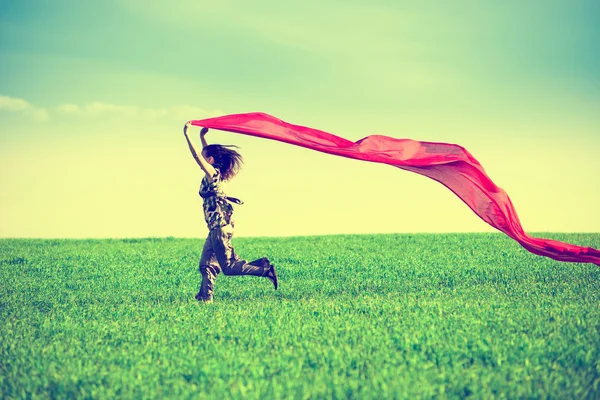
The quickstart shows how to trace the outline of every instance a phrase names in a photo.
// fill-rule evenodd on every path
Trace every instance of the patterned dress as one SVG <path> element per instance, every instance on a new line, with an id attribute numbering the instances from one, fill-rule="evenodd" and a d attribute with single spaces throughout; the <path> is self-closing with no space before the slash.
<path id="1" fill-rule="evenodd" d="M 221 172 L 215 167 L 215 172 L 212 178 L 212 182 L 208 182 L 208 178 L 206 175 L 202 180 L 199 193 L 203 200 L 203 207 L 205 220 L 209 229 L 210 230 L 231 224 L 233 227 L 233 206 L 228 202 L 227 197 L 224 191 L 224 184 L 221 178 Z"/>

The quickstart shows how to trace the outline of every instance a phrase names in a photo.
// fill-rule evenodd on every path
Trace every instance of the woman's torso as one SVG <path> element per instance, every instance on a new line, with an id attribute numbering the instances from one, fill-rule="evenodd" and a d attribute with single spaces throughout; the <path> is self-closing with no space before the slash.
<path id="1" fill-rule="evenodd" d="M 208 177 L 204 176 L 201 182 L 199 193 L 203 200 L 204 217 L 209 229 L 212 229 L 230 224 L 232 221 L 233 207 L 226 199 L 226 195 L 224 191 L 224 184 L 221 178 L 220 171 L 216 168 L 213 177 L 212 182 L 209 182 Z"/>

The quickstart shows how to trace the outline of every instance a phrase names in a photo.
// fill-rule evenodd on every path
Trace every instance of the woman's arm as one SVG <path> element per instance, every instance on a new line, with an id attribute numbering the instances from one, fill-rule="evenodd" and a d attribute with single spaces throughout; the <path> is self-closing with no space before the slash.
<path id="1" fill-rule="evenodd" d="M 203 148 L 207 146 L 208 146 L 207 142 L 205 138 L 206 133 L 208 132 L 208 128 L 202 128 L 201 133 L 200 131 L 200 136 Z"/>
<path id="2" fill-rule="evenodd" d="M 208 178 L 209 182 L 212 182 L 212 178 L 216 172 L 213 166 L 205 160 L 201 153 L 198 153 L 194 145 L 191 141 L 187 132 L 187 129 L 192 125 L 188 122 L 184 127 L 184 134 L 190 150 L 194 158 L 200 167 L 204 172 Z"/>

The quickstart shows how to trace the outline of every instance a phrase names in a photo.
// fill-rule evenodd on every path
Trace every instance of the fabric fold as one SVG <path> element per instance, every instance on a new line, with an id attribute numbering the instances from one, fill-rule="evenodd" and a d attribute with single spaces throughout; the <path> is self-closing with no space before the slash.
<path id="1" fill-rule="evenodd" d="M 409 139 L 400 139 L 379 135 L 368 136 L 355 142 L 320 130 L 288 123 L 270 115 L 258 112 L 254 113 L 236 114 L 191 121 L 192 125 L 275 140 L 338 156 L 390 165 L 428 177 L 444 185 L 455 194 L 477 215 L 485 222 L 509 236 L 531 253 L 562 261 L 600 264 L 600 251 L 591 247 L 583 247 L 549 239 L 534 238 L 524 232 L 515 209 L 506 192 L 494 184 L 478 161 L 464 148 L 455 144 L 416 141 Z"/>

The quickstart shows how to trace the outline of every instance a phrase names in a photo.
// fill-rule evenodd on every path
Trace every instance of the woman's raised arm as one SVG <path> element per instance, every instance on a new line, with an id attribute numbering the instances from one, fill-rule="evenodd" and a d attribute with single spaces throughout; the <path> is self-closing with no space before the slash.
<path id="1" fill-rule="evenodd" d="M 200 137 L 202 144 L 203 148 L 207 146 L 208 146 L 208 144 L 205 138 L 206 133 L 208 132 L 208 128 L 202 128 L 202 130 L 200 132 Z"/>
<path id="2" fill-rule="evenodd" d="M 191 153 L 198 164 L 202 170 L 203 170 L 210 182 L 212 182 L 212 178 L 216 172 L 213 166 L 203 157 L 202 153 L 198 153 L 187 132 L 187 129 L 191 126 L 190 122 L 187 122 L 184 127 L 183 131 Z M 205 140 L 202 144 L 204 145 Z"/>

